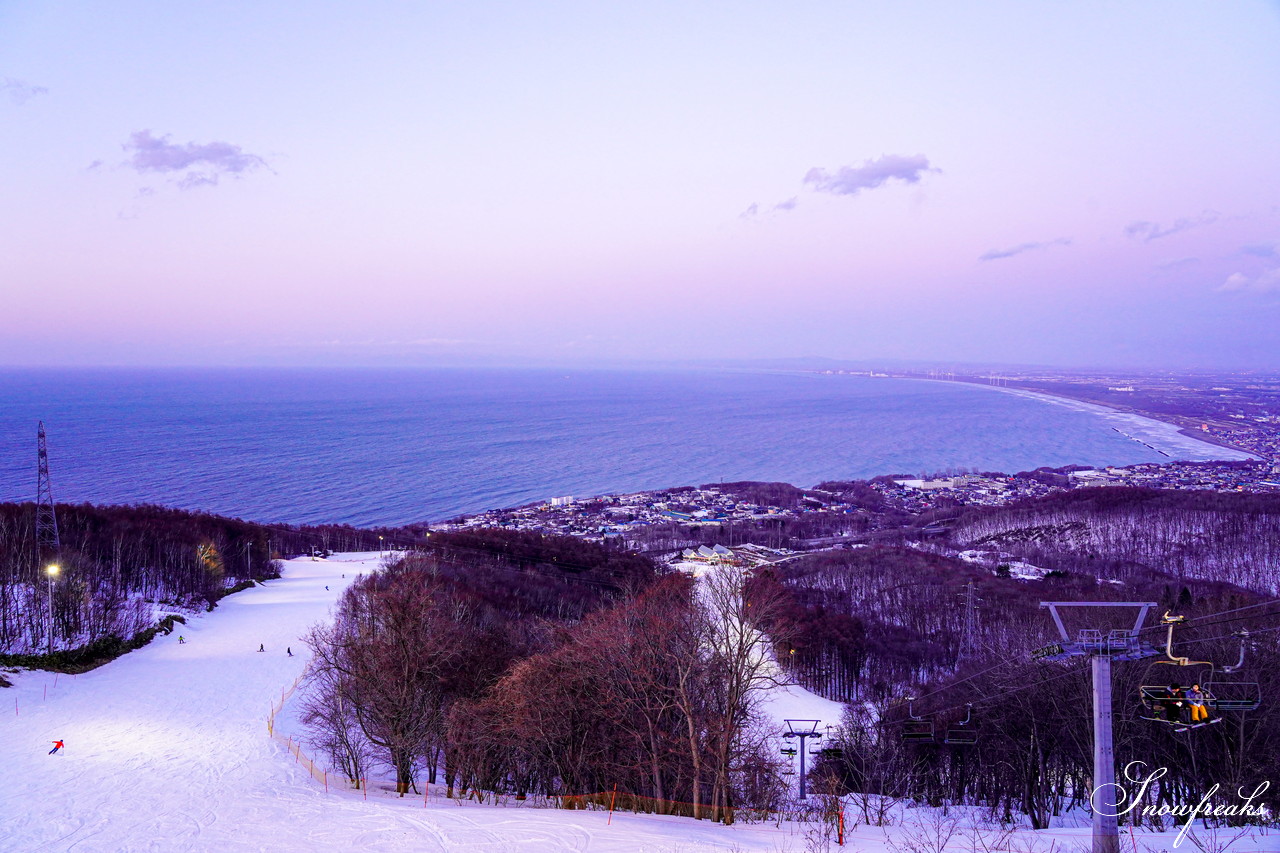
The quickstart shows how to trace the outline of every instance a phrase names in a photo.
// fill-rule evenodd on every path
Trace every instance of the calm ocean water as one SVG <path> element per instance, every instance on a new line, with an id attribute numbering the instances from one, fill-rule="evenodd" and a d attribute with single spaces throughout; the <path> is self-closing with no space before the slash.
<path id="1" fill-rule="evenodd" d="M 41 370 L 0 372 L 0 502 L 34 499 L 36 421 L 43 420 L 48 431 L 54 495 L 59 502 L 155 503 L 267 521 L 375 524 L 430 520 L 565 495 L 588 495 L 730 480 L 780 480 L 808 487 L 822 480 L 967 469 L 1013 472 L 1041 466 L 1123 464 L 1170 459 L 1121 433 L 1099 412 L 962 384 L 786 373 L 466 370 Z M 1206 446 L 1155 433 L 1143 439 L 1179 458 L 1214 458 Z"/>

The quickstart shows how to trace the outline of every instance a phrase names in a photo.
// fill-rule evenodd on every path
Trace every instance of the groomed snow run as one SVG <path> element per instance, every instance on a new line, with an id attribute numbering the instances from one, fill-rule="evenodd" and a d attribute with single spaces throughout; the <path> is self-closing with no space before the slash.
<path id="1" fill-rule="evenodd" d="M 230 596 L 214 611 L 97 670 L 76 677 L 39 672 L 10 675 L 16 686 L 0 692 L 0 752 L 6 773 L 0 792 L 0 851 L 502 851 L 637 851 L 641 853 L 692 853 L 715 850 L 770 853 L 805 852 L 807 825 L 719 825 L 671 817 L 593 812 L 460 804 L 440 796 L 399 799 L 376 784 L 367 796 L 332 783 L 327 793 L 286 749 L 268 737 L 266 720 L 271 707 L 302 672 L 308 656 L 300 638 L 311 625 L 326 619 L 341 590 L 361 573 L 378 567 L 377 554 L 356 554 L 315 561 L 305 558 L 286 562 L 282 579 Z M 1020 834 L 1019 850 L 1067 849 L 1087 845 L 1087 828 Z M 847 850 L 872 853 L 889 850 L 883 829 L 863 827 L 851 832 Z M 812 708 L 794 688 L 778 700 L 778 711 L 787 715 Z M 1231 848 L 1233 853 L 1277 850 L 1277 836 L 1250 839 Z M 1137 837 L 1143 852 L 1170 849 L 1173 834 Z M 66 743 L 58 755 L 47 754 L 55 739 Z M 968 842 L 955 839 L 955 850 L 969 850 Z"/>

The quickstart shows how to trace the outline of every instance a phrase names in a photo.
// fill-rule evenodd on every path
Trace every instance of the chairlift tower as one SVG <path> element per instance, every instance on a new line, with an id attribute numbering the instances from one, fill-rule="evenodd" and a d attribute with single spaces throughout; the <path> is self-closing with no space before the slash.
<path id="1" fill-rule="evenodd" d="M 1111 665 L 1112 660 L 1137 660 L 1159 654 L 1154 647 L 1139 640 L 1139 634 L 1148 611 L 1157 605 L 1151 602 L 1041 602 L 1040 607 L 1048 609 L 1061 637 L 1061 643 L 1048 646 L 1033 653 L 1033 659 L 1055 661 L 1084 655 L 1090 658 L 1092 670 L 1094 748 L 1093 790 L 1090 802 L 1092 813 L 1092 853 L 1120 853 L 1112 723 L 1113 719 Z M 1097 629 L 1082 629 L 1073 640 L 1058 610 L 1067 607 L 1118 607 L 1139 608 L 1138 615 L 1131 629 L 1105 632 Z"/>
<path id="2" fill-rule="evenodd" d="M 41 420 L 38 427 L 38 477 L 35 520 L 36 528 L 36 561 L 38 567 L 44 559 L 56 558 L 60 550 L 60 541 L 50 480 L 45 426 Z"/>
<path id="3" fill-rule="evenodd" d="M 821 739 L 823 735 L 816 731 L 820 720 L 808 720 L 786 719 L 787 732 L 783 734 L 783 738 L 788 740 L 799 737 L 800 744 L 799 748 L 800 762 L 799 795 L 801 800 L 806 799 L 806 746 L 805 742 L 806 738 Z"/>

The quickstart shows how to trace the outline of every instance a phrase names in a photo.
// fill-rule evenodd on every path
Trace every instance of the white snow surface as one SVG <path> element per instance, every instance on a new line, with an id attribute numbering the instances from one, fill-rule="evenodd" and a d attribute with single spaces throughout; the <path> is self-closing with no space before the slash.
<path id="1" fill-rule="evenodd" d="M 359 573 L 379 566 L 377 554 L 354 554 L 317 562 L 306 558 L 286 562 L 283 578 L 224 599 L 216 610 L 97 670 L 76 677 L 35 671 L 6 674 L 16 685 L 0 692 L 0 750 L 6 770 L 0 792 L 0 851 L 503 851 L 646 851 L 656 853 L 731 850 L 777 853 L 806 851 L 807 824 L 739 824 L 731 827 L 683 818 L 622 813 L 589 812 L 459 803 L 441 796 L 398 798 L 379 785 L 365 795 L 333 783 L 327 793 L 266 730 L 268 710 L 303 671 L 308 656 L 300 638 L 311 625 L 327 619 L 339 594 Z M 770 700 L 774 715 L 838 721 L 840 706 L 790 686 Z M 868 853 L 888 851 L 885 829 L 854 827 L 850 809 L 850 849 Z M 1049 842 L 1087 843 L 1087 828 L 1019 835 L 1048 851 Z M 1232 849 L 1241 853 L 1274 849 L 1275 836 L 1249 840 Z M 1147 850 L 1169 849 L 1173 834 L 1139 836 Z M 57 755 L 47 754 L 53 740 L 66 741 Z M 970 849 L 958 837 L 954 849 Z"/>

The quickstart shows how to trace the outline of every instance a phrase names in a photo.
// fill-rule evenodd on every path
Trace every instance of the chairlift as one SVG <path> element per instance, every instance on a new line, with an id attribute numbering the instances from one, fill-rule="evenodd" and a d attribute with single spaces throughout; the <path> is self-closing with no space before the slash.
<path id="1" fill-rule="evenodd" d="M 1148 668 L 1140 688 L 1140 701 L 1149 714 L 1146 719 L 1173 726 L 1179 731 L 1205 726 L 1220 721 L 1218 716 L 1190 724 L 1182 718 L 1184 709 L 1189 708 L 1184 692 L 1188 686 L 1199 685 L 1205 707 L 1217 712 L 1243 712 L 1255 710 L 1261 705 L 1260 684 L 1254 682 L 1222 678 L 1214 663 L 1207 661 L 1196 661 L 1184 656 L 1175 656 L 1172 652 L 1174 627 L 1185 620 L 1180 616 L 1170 616 L 1167 611 L 1162 621 L 1168 625 L 1165 653 L 1166 659 L 1153 662 Z M 1207 670 L 1191 670 L 1198 675 L 1183 678 L 1168 685 L 1154 683 L 1156 667 L 1169 665 L 1183 667 L 1207 667 Z M 1239 656 L 1235 664 L 1222 666 L 1221 673 L 1234 673 L 1241 669 L 1244 663 L 1248 632 L 1239 632 L 1240 642 Z"/>
<path id="2" fill-rule="evenodd" d="M 1165 659 L 1154 661 L 1149 665 L 1139 688 L 1139 700 L 1150 716 L 1143 715 L 1145 719 L 1177 727 L 1188 726 L 1182 715 L 1189 707 L 1185 697 L 1185 688 L 1197 684 L 1203 686 L 1213 680 L 1214 663 L 1207 661 L 1195 661 L 1186 656 L 1175 656 L 1172 651 L 1175 627 L 1185 621 L 1185 617 L 1172 615 L 1166 610 L 1161 621 L 1167 628 Z M 1165 684 L 1158 674 L 1163 666 L 1191 667 L 1194 674 L 1173 680 Z M 1212 707 L 1209 692 L 1204 689 L 1205 705 Z"/>
<path id="3" fill-rule="evenodd" d="M 902 737 L 903 741 L 909 743 L 927 743 L 931 744 L 936 742 L 935 729 L 933 721 L 924 719 L 914 714 L 913 709 L 913 703 L 916 697 L 908 697 L 908 714 L 911 719 L 903 723 Z"/>
<path id="4" fill-rule="evenodd" d="M 1257 710 L 1261 704 L 1261 691 L 1258 682 L 1240 681 L 1232 679 L 1224 679 L 1216 673 L 1212 673 L 1202 686 L 1209 699 L 1209 705 L 1219 712 L 1243 712 Z M 1235 634 L 1240 640 L 1238 660 L 1235 664 L 1223 666 L 1220 672 L 1229 674 L 1238 672 L 1243 666 L 1246 653 L 1246 645 L 1249 641 L 1248 631 L 1240 631 Z"/>
<path id="5" fill-rule="evenodd" d="M 978 738 L 978 731 L 971 726 L 972 716 L 972 704 L 966 704 L 966 717 L 955 726 L 949 727 L 946 731 L 944 743 L 948 745 L 967 746 L 976 745 Z"/>

